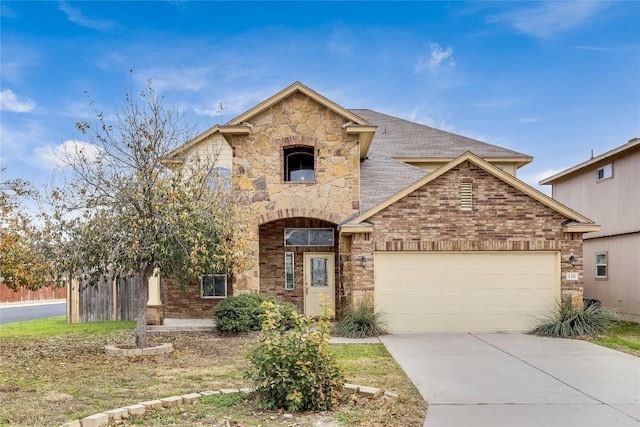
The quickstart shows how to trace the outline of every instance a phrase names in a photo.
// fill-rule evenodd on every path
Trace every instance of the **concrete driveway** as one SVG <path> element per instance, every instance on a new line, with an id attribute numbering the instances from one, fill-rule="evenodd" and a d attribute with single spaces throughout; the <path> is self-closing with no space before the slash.
<path id="1" fill-rule="evenodd" d="M 381 337 L 381 341 L 417 387 L 429 405 L 425 426 L 433 427 L 442 426 L 603 426 L 640 426 L 640 358 L 625 354 L 582 341 L 546 338 L 514 333 L 505 334 L 495 333 L 445 334 L 428 333 L 424 334 L 397 334 Z"/>

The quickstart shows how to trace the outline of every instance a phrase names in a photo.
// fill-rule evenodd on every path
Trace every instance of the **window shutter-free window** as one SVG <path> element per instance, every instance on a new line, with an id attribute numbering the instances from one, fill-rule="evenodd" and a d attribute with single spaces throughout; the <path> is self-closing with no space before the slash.
<path id="1" fill-rule="evenodd" d="M 285 246 L 334 246 L 334 230 L 330 228 L 286 228 L 285 231 L 284 240 Z"/>
<path id="2" fill-rule="evenodd" d="M 294 290 L 294 252 L 285 252 L 285 290 Z"/>
<path id="3" fill-rule="evenodd" d="M 596 278 L 607 278 L 608 272 L 608 260 L 607 253 L 596 253 Z"/>
<path id="4" fill-rule="evenodd" d="M 226 275 L 219 275 L 206 275 L 202 276 L 201 283 L 201 296 L 204 298 L 225 298 L 227 295 L 227 279 Z"/>
<path id="5" fill-rule="evenodd" d="M 598 181 L 610 178 L 612 177 L 612 164 L 608 164 L 598 169 L 597 170 L 597 179 Z"/>

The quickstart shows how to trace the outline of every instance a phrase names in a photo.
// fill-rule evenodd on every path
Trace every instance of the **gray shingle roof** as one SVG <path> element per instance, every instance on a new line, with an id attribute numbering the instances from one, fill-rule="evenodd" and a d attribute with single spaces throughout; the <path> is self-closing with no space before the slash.
<path id="1" fill-rule="evenodd" d="M 444 131 L 367 109 L 351 109 L 350 111 L 374 125 L 377 129 L 366 159 L 361 162 L 361 210 L 364 211 L 385 200 L 426 175 L 426 171 L 393 159 L 410 157 L 419 158 L 437 158 L 450 159 L 455 158 L 469 151 L 483 158 L 494 157 L 505 158 L 525 158 L 530 156 L 521 153 L 459 135 Z"/>

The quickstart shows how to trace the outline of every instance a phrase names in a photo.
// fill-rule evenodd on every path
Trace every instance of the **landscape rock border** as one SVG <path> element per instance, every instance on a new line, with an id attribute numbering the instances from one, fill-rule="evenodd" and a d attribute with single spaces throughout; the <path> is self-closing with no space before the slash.
<path id="1" fill-rule="evenodd" d="M 151 400 L 128 406 L 111 410 L 85 417 L 80 420 L 75 420 L 64 424 L 59 427 L 104 427 L 121 420 L 138 417 L 143 417 L 146 412 L 164 408 L 180 406 L 194 403 L 204 396 L 237 393 L 250 393 L 255 390 L 249 388 L 232 389 L 224 389 L 199 392 L 176 396 L 167 397 L 157 400 Z M 349 394 L 356 394 L 369 398 L 376 399 L 382 396 L 388 399 L 398 399 L 398 394 L 393 392 L 387 391 L 378 388 L 344 383 L 344 391 Z M 122 350 L 132 350 L 130 349 L 119 349 Z"/>
<path id="2" fill-rule="evenodd" d="M 173 351 L 173 345 L 170 343 L 164 343 L 158 346 L 146 347 L 141 349 L 137 348 L 120 348 L 114 345 L 109 345 L 105 346 L 105 354 L 108 356 L 124 357 L 129 356 L 139 356 L 156 355 L 170 353 Z"/>

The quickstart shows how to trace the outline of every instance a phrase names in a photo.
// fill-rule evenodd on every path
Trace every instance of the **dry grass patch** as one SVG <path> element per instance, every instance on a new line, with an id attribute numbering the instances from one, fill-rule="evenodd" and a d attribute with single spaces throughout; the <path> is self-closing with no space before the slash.
<path id="1" fill-rule="evenodd" d="M 255 342 L 255 335 L 228 337 L 209 332 L 150 334 L 150 346 L 167 342 L 173 344 L 174 352 L 158 356 L 112 357 L 104 355 L 104 346 L 108 344 L 131 345 L 135 341 L 130 329 L 85 333 L 57 333 L 53 335 L 12 335 L 0 330 L 0 426 L 54 426 L 100 412 L 158 398 L 220 388 L 238 388 L 250 386 L 242 377 L 242 371 L 247 367 L 246 346 Z M 336 426 L 340 425 L 383 426 L 422 426 L 426 405 L 417 391 L 381 345 L 334 345 L 333 349 L 338 353 L 348 382 L 381 387 L 399 393 L 401 398 L 395 401 L 344 398 L 341 406 L 330 412 L 293 414 L 294 419 L 285 419 L 277 411 L 262 411 L 256 408 L 252 396 L 244 395 L 236 401 L 222 404 L 215 399 L 204 399 L 196 404 L 168 410 L 163 410 L 136 421 L 135 425 L 176 426 L 211 425 L 252 426 L 261 425 Z"/>

